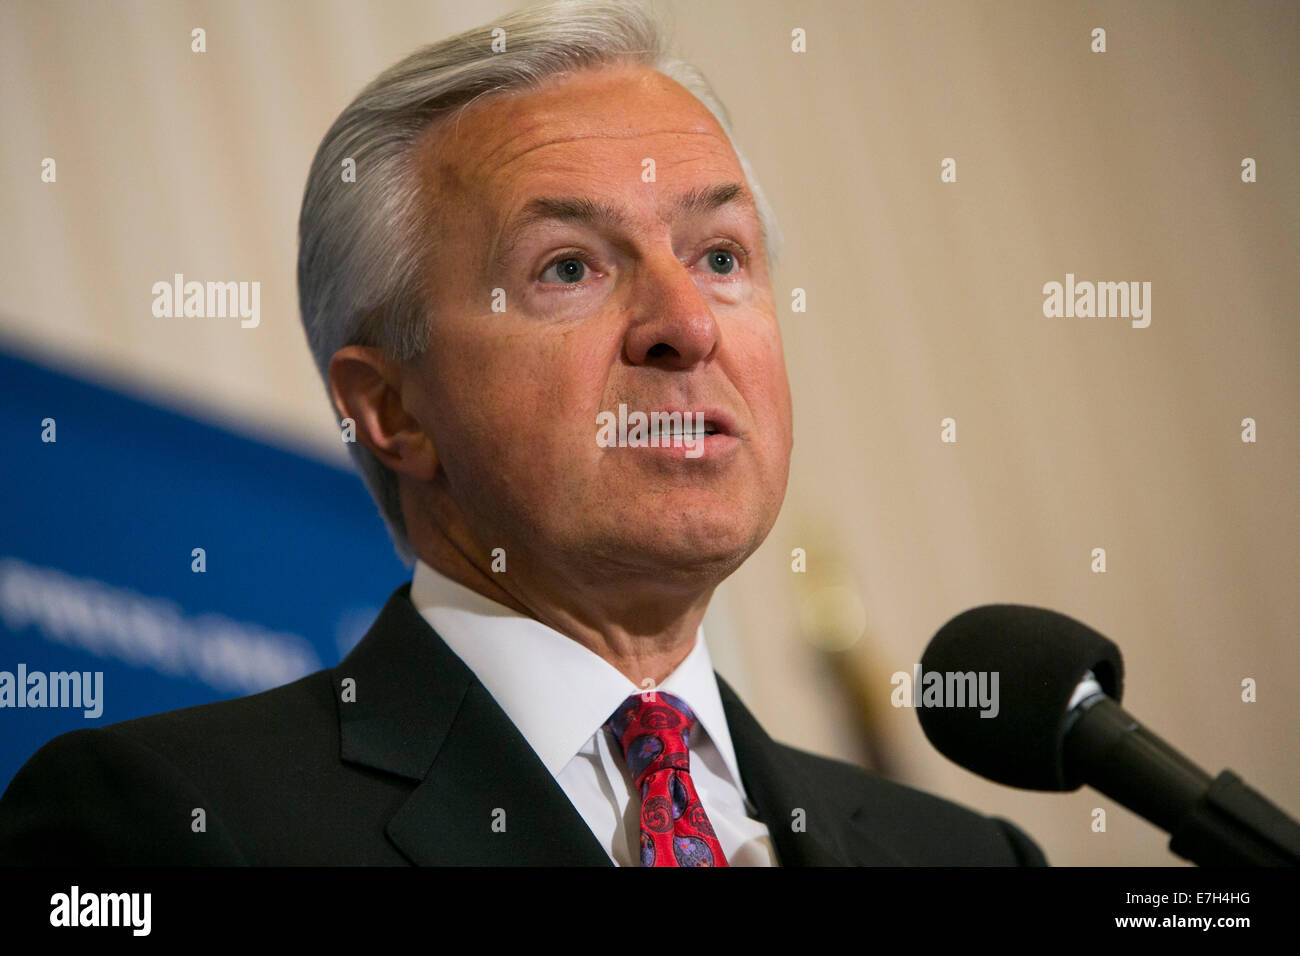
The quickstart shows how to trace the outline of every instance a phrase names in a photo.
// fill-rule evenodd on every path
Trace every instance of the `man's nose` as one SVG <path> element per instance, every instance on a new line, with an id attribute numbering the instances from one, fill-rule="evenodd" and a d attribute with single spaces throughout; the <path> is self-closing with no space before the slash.
<path id="1" fill-rule="evenodd" d="M 653 366 L 673 370 L 690 368 L 709 358 L 718 346 L 719 332 L 713 313 L 697 285 L 690 268 L 667 252 L 651 260 L 644 260 L 633 291 L 635 300 L 634 311 L 625 339 L 625 357 L 631 364 Z"/>

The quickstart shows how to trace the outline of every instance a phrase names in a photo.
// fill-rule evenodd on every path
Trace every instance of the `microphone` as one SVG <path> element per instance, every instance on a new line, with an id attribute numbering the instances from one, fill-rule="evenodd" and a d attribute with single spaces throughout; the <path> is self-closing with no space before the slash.
<path id="1" fill-rule="evenodd" d="M 1071 791 L 1088 784 L 1171 834 L 1170 851 L 1202 866 L 1300 866 L 1300 825 L 1226 769 L 1214 779 L 1121 709 L 1124 668 L 1117 645 L 1073 618 L 1049 610 L 1015 605 L 985 605 L 959 614 L 938 631 L 922 656 L 921 673 L 942 698 L 943 687 L 976 680 L 976 674 L 998 675 L 999 700 L 991 720 L 971 706 L 936 706 L 928 701 L 917 712 L 925 735 L 941 753 L 965 768 L 994 781 L 1025 789 Z"/>

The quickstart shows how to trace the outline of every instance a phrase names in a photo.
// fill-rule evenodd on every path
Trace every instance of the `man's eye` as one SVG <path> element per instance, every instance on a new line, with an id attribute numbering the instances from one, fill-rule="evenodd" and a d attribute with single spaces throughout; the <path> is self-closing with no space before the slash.
<path id="1" fill-rule="evenodd" d="M 546 276 L 555 269 L 556 281 L 563 284 L 570 284 L 578 282 L 585 276 L 586 267 L 582 260 L 572 256 L 568 256 L 556 260 L 546 267 L 539 277 L 539 281 L 547 281 Z"/>
<path id="2" fill-rule="evenodd" d="M 715 272 L 722 274 L 728 274 L 733 270 L 735 263 L 734 255 L 729 251 L 725 249 L 718 249 L 710 252 L 708 256 L 710 268 Z"/>
<path id="3" fill-rule="evenodd" d="M 737 254 L 728 246 L 720 246 L 710 250 L 702 259 L 707 261 L 707 265 L 715 274 L 726 275 L 734 273 L 738 266 Z"/>
<path id="4" fill-rule="evenodd" d="M 551 261 L 537 279 L 546 284 L 575 284 L 580 282 L 586 277 L 587 266 L 581 258 L 571 255 L 566 255 Z M 730 275 L 735 273 L 740 264 L 739 254 L 729 246 L 718 246 L 710 250 L 700 261 L 705 262 L 711 271 L 719 275 Z"/>

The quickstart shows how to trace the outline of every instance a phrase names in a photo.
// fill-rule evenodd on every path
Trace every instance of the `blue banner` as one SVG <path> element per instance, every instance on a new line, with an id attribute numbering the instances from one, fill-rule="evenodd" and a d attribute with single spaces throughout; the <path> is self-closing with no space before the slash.
<path id="1" fill-rule="evenodd" d="M 392 590 L 409 577 L 359 476 L 229 432 L 19 358 L 0 353 L 0 433 L 3 437 L 0 524 L 0 791 L 35 749 L 62 732 L 265 690 L 334 664 L 359 640 Z"/>

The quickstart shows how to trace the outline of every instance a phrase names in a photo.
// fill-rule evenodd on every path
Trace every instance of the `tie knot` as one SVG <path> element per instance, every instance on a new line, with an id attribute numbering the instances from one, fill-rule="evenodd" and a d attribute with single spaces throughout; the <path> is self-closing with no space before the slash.
<path id="1" fill-rule="evenodd" d="M 652 774 L 667 769 L 689 772 L 689 732 L 696 720 L 694 713 L 679 697 L 659 691 L 629 696 L 606 723 L 619 745 L 637 787 L 641 789 Z"/>

